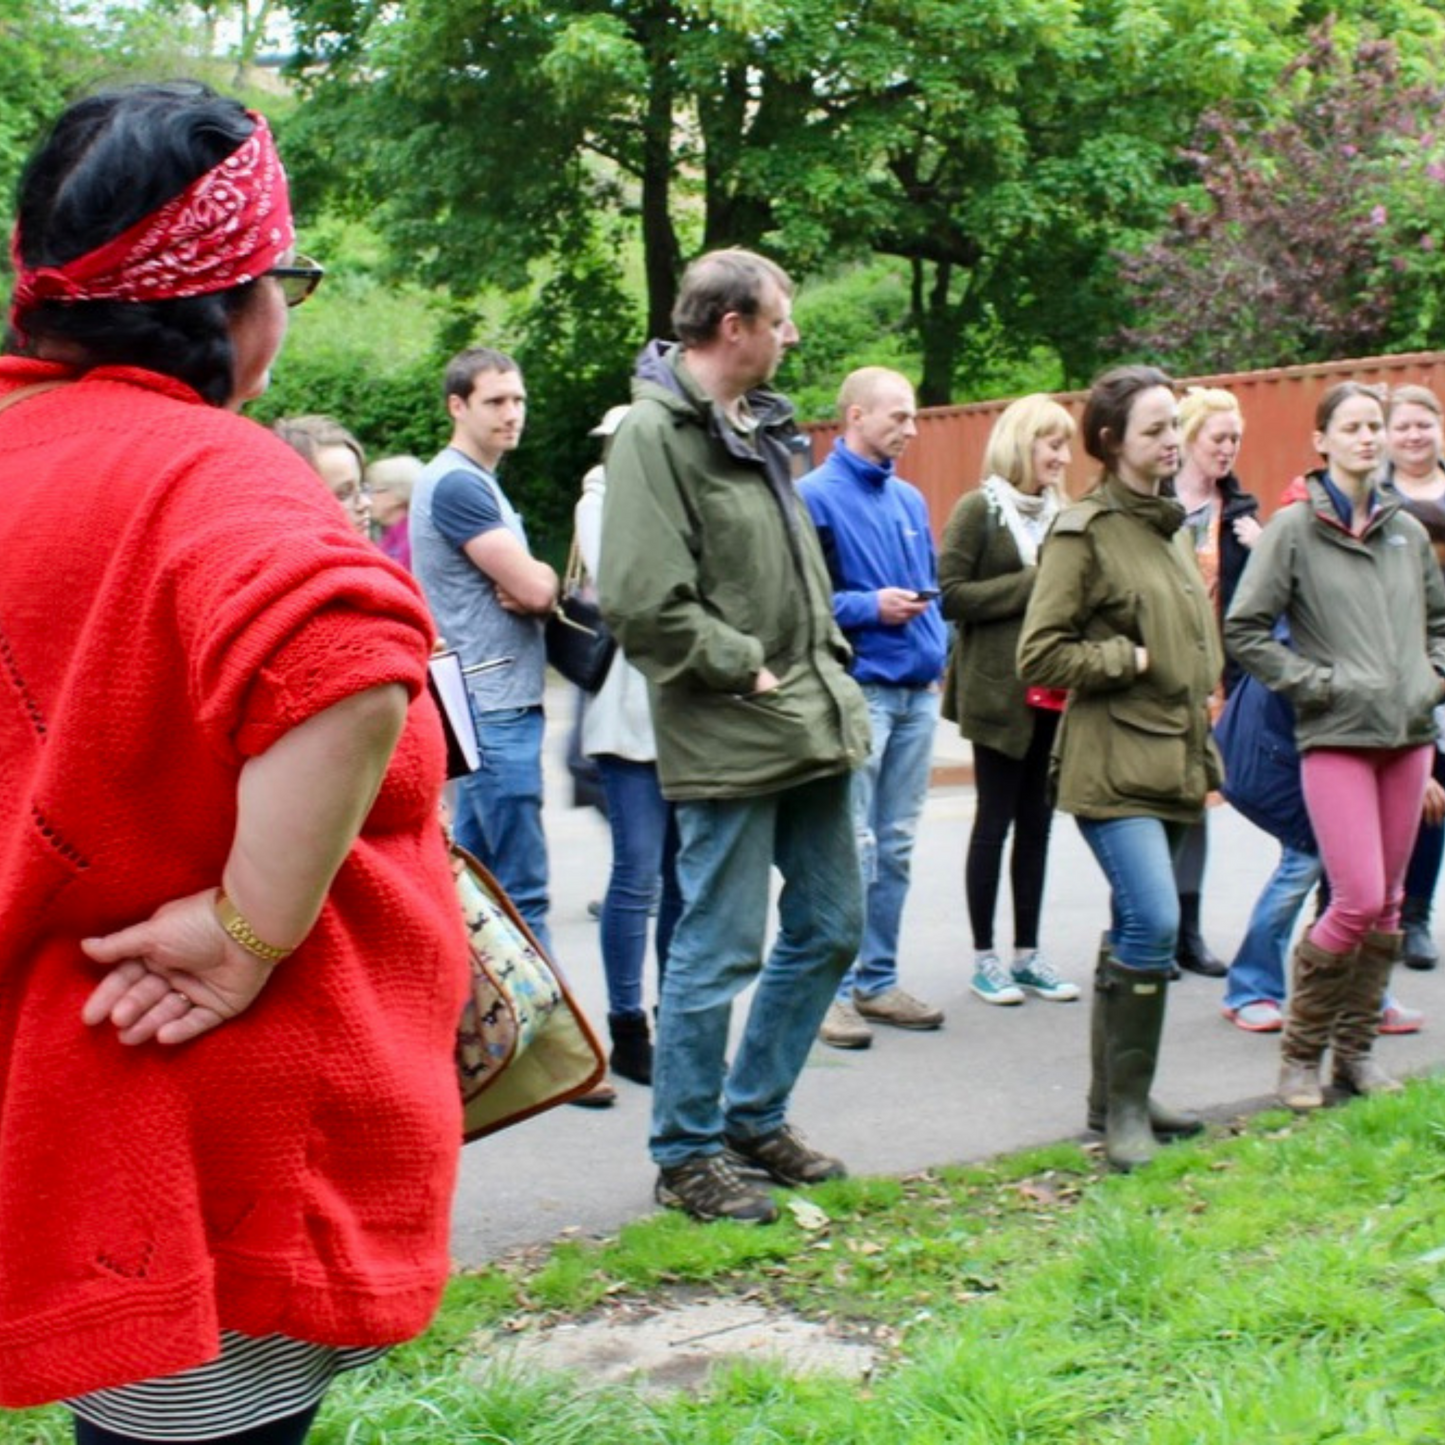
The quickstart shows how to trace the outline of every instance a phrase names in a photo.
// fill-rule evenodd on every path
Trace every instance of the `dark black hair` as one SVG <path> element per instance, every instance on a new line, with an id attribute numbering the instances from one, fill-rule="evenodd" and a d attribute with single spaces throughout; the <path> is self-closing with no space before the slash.
<path id="1" fill-rule="evenodd" d="M 80 100 L 63 113 L 22 172 L 16 207 L 24 262 L 28 266 L 60 265 L 93 251 L 155 211 L 239 147 L 255 128 L 242 106 L 198 83 L 178 82 L 117 88 Z M 82 366 L 133 365 L 182 380 L 215 406 L 225 403 L 233 388 L 233 353 L 227 321 L 245 306 L 256 284 L 252 282 L 205 296 L 146 302 L 48 300 L 27 311 L 23 319 L 29 352 L 42 342 L 55 342 L 79 353 Z M 18 350 L 13 333 L 6 338 L 6 350 Z"/>
<path id="2" fill-rule="evenodd" d="M 1098 377 L 1090 387 L 1085 403 L 1081 425 L 1083 443 L 1088 454 L 1108 467 L 1112 465 L 1122 447 L 1129 414 L 1140 393 L 1160 386 L 1173 390 L 1173 380 L 1159 368 L 1146 365 L 1127 365 L 1112 369 Z"/>
<path id="3" fill-rule="evenodd" d="M 456 354 L 449 362 L 445 370 L 443 381 L 444 400 L 448 401 L 454 395 L 465 401 L 470 399 L 477 377 L 485 373 L 520 374 L 520 368 L 512 357 L 496 349 L 484 347 L 472 347 Z"/>

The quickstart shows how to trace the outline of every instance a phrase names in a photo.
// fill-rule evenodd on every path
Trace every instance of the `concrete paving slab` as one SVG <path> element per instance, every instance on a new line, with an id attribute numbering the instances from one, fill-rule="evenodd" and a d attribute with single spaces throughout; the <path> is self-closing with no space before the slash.
<path id="1" fill-rule="evenodd" d="M 493 1337 L 480 1352 L 488 1362 L 508 1358 L 525 1367 L 581 1373 L 597 1385 L 628 1384 L 647 1392 L 699 1389 L 718 1366 L 745 1363 L 778 1362 L 793 1375 L 827 1373 L 862 1382 L 873 1373 L 878 1353 L 873 1346 L 822 1324 L 749 1299 L 665 1298 L 663 1305 L 606 1307 L 578 1322 L 569 1321 L 516 1335 Z"/>

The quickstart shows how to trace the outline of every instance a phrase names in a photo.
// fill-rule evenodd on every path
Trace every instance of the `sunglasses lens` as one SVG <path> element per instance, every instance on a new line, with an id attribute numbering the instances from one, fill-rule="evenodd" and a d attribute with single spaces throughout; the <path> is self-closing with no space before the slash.
<path id="1" fill-rule="evenodd" d="M 274 268 L 271 272 L 279 284 L 287 307 L 298 307 L 315 292 L 324 274 L 323 268 L 305 257 L 297 256 L 293 265 Z"/>

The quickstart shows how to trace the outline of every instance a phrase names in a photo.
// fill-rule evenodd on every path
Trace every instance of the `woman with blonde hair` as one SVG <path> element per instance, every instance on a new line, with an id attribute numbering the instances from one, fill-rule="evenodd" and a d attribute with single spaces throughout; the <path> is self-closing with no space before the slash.
<path id="1" fill-rule="evenodd" d="M 972 991 L 989 1004 L 1022 1004 L 1025 989 L 1053 1002 L 1078 999 L 1078 986 L 1061 979 L 1039 950 L 1038 932 L 1052 810 L 1048 794 L 1049 757 L 1065 696 L 1059 691 L 1024 686 L 1015 661 L 1022 620 L 1035 582 L 1040 544 L 1059 509 L 1075 426 L 1069 413 L 1049 396 L 1031 395 L 1011 403 L 996 421 L 985 452 L 983 484 L 958 502 L 944 532 L 938 561 L 944 615 L 958 625 L 944 684 L 943 712 L 973 744 L 977 807 L 964 873 L 975 955 Z M 995 948 L 994 923 L 1004 846 L 1013 831 L 1010 867 L 1014 916 L 1012 966 L 1006 968 Z"/>
<path id="2" fill-rule="evenodd" d="M 1445 567 L 1445 432 L 1440 400 L 1424 385 L 1408 384 L 1392 387 L 1386 407 L 1386 438 L 1389 457 L 1383 483 L 1400 497 L 1403 507 L 1426 528 L 1438 560 Z M 1427 970 L 1437 967 L 1440 955 L 1432 934 L 1433 899 L 1445 850 L 1445 754 L 1437 745 L 1422 823 L 1406 876 L 1401 921 L 1404 933 L 1403 963 L 1412 969 Z M 1393 1031 L 1389 1019 L 1382 1023 L 1382 1032 Z"/>
<path id="3" fill-rule="evenodd" d="M 1260 528 L 1258 499 L 1243 489 L 1234 471 L 1244 427 L 1238 401 L 1232 393 L 1220 388 L 1189 387 L 1180 403 L 1181 467 L 1174 480 L 1174 493 L 1185 510 L 1185 525 L 1220 625 Z M 1176 967 L 1207 977 L 1224 977 L 1228 968 L 1205 943 L 1200 926 L 1201 892 L 1207 857 L 1207 814 L 1186 836 L 1174 863 L 1180 904 L 1180 921 Z M 1227 659 L 1215 712 L 1238 678 L 1241 670 Z"/>

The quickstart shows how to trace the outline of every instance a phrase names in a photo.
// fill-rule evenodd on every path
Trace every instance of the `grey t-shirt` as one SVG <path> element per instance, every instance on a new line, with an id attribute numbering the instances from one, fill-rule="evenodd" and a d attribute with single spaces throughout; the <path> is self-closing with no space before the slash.
<path id="1" fill-rule="evenodd" d="M 521 517 L 507 499 L 495 477 L 459 451 L 448 446 L 426 466 L 415 484 L 409 513 L 414 574 L 422 586 L 442 637 L 460 653 L 463 667 L 507 657 L 511 664 L 467 677 L 474 705 L 481 711 L 538 706 L 543 701 L 546 665 L 543 622 L 539 617 L 510 613 L 501 606 L 493 583 L 462 550 L 471 539 L 503 525 L 525 546 L 526 536 Z"/>

